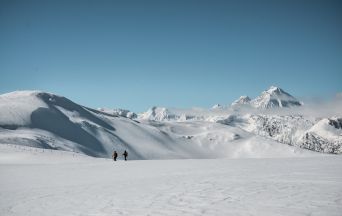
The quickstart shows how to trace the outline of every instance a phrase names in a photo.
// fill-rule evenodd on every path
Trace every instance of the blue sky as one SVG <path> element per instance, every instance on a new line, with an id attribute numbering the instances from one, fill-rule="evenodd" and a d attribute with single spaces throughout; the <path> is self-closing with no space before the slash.
<path id="1" fill-rule="evenodd" d="M 203 1 L 184 0 L 180 1 L 146 1 L 140 0 L 98 1 L 62 1 L 0 0 L 0 93 L 18 90 L 37 89 L 63 95 L 81 104 L 92 107 L 121 107 L 140 112 L 154 105 L 173 107 L 209 107 L 216 103 L 228 104 L 241 95 L 255 96 L 271 85 L 277 85 L 297 97 L 331 97 L 342 89 L 342 2 L 325 0 L 317 1 L 292 0 L 286 1 L 256 1 L 252 0 L 218 1 L 213 0 Z"/>

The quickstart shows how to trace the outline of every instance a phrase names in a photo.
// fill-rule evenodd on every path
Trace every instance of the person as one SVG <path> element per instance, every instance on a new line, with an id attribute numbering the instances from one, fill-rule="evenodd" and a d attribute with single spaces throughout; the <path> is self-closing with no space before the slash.
<path id="1" fill-rule="evenodd" d="M 126 162 L 127 160 L 127 158 L 128 154 L 126 150 L 125 150 L 123 154 L 123 155 L 125 159 Z"/>
<path id="2" fill-rule="evenodd" d="M 114 151 L 112 156 L 114 161 L 116 161 L 118 155 L 116 151 Z"/>

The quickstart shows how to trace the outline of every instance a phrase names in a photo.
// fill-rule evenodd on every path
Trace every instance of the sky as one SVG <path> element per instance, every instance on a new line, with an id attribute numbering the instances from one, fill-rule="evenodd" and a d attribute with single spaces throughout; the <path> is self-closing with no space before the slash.
<path id="1" fill-rule="evenodd" d="M 17 90 L 31 90 L 36 89 L 64 96 L 80 104 L 91 107 L 124 108 L 137 112 L 141 112 L 155 105 L 160 106 L 186 108 L 195 107 L 210 107 L 215 104 L 229 104 L 241 95 L 257 96 L 271 85 L 276 85 L 298 98 L 323 97 L 331 97 L 338 92 L 342 92 L 342 1 L 323 0 L 319 1 L 292 0 L 276 1 L 235 0 L 231 1 L 201 0 L 160 0 L 156 1 L 132 0 L 113 1 L 95 0 L 42 1 L 24 0 L 0 0 L 0 94 Z"/>

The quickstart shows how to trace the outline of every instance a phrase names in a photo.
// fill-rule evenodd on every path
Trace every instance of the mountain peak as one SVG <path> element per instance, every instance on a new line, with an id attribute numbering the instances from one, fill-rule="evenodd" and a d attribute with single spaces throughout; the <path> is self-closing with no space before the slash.
<path id="1" fill-rule="evenodd" d="M 224 107 L 220 104 L 215 104 L 214 107 L 213 105 L 211 109 L 221 109 Z"/>
<path id="2" fill-rule="evenodd" d="M 269 89 L 263 92 L 264 94 L 264 92 L 268 94 L 275 95 L 282 95 L 282 94 L 284 95 L 291 96 L 290 94 L 286 92 L 282 89 L 276 86 L 271 86 Z"/>
<path id="3" fill-rule="evenodd" d="M 161 107 L 153 106 L 145 112 L 140 114 L 139 118 L 141 119 L 154 120 L 161 121 L 166 120 L 172 118 L 174 118 L 174 116 L 167 108 L 163 107 Z"/>
<path id="4" fill-rule="evenodd" d="M 235 100 L 232 104 L 232 106 L 241 105 L 249 104 L 251 101 L 251 99 L 247 96 L 240 96 L 239 99 Z"/>
<path id="5" fill-rule="evenodd" d="M 280 88 L 275 86 L 271 86 L 268 90 L 262 92 L 260 96 L 251 101 L 252 106 L 256 107 L 257 108 L 265 108 L 284 107 L 299 106 L 303 104 L 294 97 Z"/>
<path id="6" fill-rule="evenodd" d="M 276 86 L 270 86 L 268 90 L 266 91 L 270 93 L 275 92 L 282 92 L 284 91 L 280 88 Z"/>

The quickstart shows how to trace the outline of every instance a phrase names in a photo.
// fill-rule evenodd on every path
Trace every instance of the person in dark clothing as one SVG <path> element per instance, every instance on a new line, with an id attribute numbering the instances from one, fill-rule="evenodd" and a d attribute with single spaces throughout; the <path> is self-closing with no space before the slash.
<path id="1" fill-rule="evenodd" d="M 116 160 L 118 155 L 116 151 L 114 151 L 112 157 L 115 162 Z"/>
<path id="2" fill-rule="evenodd" d="M 126 150 L 125 150 L 123 154 L 123 155 L 125 159 L 126 162 L 127 160 L 127 158 L 128 154 Z"/>

